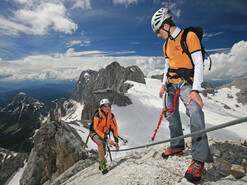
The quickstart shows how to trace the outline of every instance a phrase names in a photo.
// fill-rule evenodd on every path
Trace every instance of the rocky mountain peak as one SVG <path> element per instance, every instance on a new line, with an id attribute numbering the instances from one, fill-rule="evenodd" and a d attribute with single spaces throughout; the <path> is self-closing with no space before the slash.
<path id="1" fill-rule="evenodd" d="M 13 112 L 18 112 L 25 110 L 30 106 L 33 108 L 30 108 L 34 111 L 41 108 L 43 104 L 38 100 L 32 97 L 25 93 L 21 92 L 20 91 L 17 95 L 12 98 L 10 102 L 5 105 L 1 111 L 10 111 L 17 110 Z"/>
<path id="2" fill-rule="evenodd" d="M 89 96 L 90 95 L 95 91 L 101 89 L 109 89 L 113 91 L 121 91 L 121 88 L 126 81 L 129 80 L 141 83 L 145 83 L 144 75 L 140 68 L 136 66 L 127 67 L 127 68 L 123 67 L 117 62 L 113 62 L 110 64 L 104 69 L 99 70 L 98 72 L 89 70 L 85 71 L 82 72 L 78 81 L 75 88 L 72 93 L 71 98 L 77 101 L 78 102 L 85 102 Z"/>
<path id="3" fill-rule="evenodd" d="M 23 102 L 28 104 L 29 103 L 33 104 L 34 103 L 38 102 L 38 103 L 40 102 L 36 99 L 32 97 L 25 93 L 21 92 L 20 92 L 12 99 L 12 103 L 13 101 L 16 102 Z"/>
<path id="4" fill-rule="evenodd" d="M 35 129 L 39 128 L 40 124 L 40 112 L 43 106 L 43 103 L 28 95 L 24 93 L 20 92 L 8 103 L 2 108 L 0 110 L 0 146 L 1 146 L 10 150 L 21 152 L 27 152 L 31 150 L 32 146 L 29 138 L 33 135 Z"/>
<path id="5" fill-rule="evenodd" d="M 89 82 L 93 77 L 94 79 L 94 77 L 97 72 L 92 70 L 85 70 L 87 71 L 83 71 L 81 74 L 79 80 L 80 78 L 82 83 L 86 83 Z"/>
<path id="6" fill-rule="evenodd" d="M 99 106 L 99 101 L 104 98 L 109 99 L 111 103 L 120 106 L 124 106 L 128 105 L 132 103 L 130 99 L 124 95 L 128 89 L 132 87 L 130 84 L 126 83 L 127 80 L 146 84 L 143 73 L 138 66 L 125 67 L 121 66 L 118 62 L 114 61 L 103 69 L 101 69 L 97 72 L 95 71 L 91 71 L 87 70 L 82 72 L 75 88 L 72 94 L 71 98 L 78 102 L 83 102 L 85 105 L 81 116 L 82 120 L 87 119 L 91 119 L 92 115 Z"/>

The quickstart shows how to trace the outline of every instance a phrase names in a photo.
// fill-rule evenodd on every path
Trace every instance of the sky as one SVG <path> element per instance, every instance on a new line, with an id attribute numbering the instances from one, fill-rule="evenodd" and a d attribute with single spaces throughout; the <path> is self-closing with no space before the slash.
<path id="1" fill-rule="evenodd" d="M 170 0 L 166 1 L 156 0 L 41 0 L 1 0 L 0 5 L 0 81 L 15 80 L 25 80 L 70 79 L 77 80 L 81 72 L 88 69 L 97 70 L 116 60 L 123 66 L 138 65 L 147 77 L 162 73 L 164 66 L 164 60 L 162 47 L 165 40 L 158 38 L 151 28 L 151 17 L 160 7 L 166 7 L 172 10 L 174 14 L 174 20 L 177 26 L 183 29 L 189 26 L 201 26 L 204 31 L 203 45 L 210 55 L 213 61 L 212 71 L 205 70 L 205 80 L 230 80 L 247 77 L 247 38 L 246 34 L 247 28 L 247 0 L 200 0 L 196 1 L 188 0 Z M 207 69 L 208 62 L 206 60 L 205 64 Z"/>

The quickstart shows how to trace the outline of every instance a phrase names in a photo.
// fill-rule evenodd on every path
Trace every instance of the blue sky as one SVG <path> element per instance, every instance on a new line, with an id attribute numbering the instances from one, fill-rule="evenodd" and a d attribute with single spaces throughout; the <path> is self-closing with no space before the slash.
<path id="1" fill-rule="evenodd" d="M 226 54 L 229 61 L 233 60 L 232 55 L 235 55 L 234 60 L 239 60 L 238 56 L 241 55 L 241 61 L 239 65 L 247 63 L 246 58 L 246 37 L 247 26 L 246 22 L 247 18 L 247 0 L 200 0 L 196 1 L 188 0 L 174 0 L 172 1 L 148 0 L 39 0 L 1 0 L 0 5 L 0 80 L 29 79 L 52 79 L 57 78 L 72 79 L 76 79 L 82 71 L 90 68 L 97 70 L 115 60 L 119 61 L 123 65 L 138 65 L 144 72 L 148 76 L 157 73 L 162 73 L 163 63 L 163 55 L 162 46 L 165 41 L 155 35 L 151 29 L 150 22 L 151 18 L 155 11 L 162 7 L 169 7 L 174 13 L 174 22 L 181 28 L 185 28 L 189 26 L 201 26 L 204 30 L 204 36 L 203 43 L 207 51 L 211 54 L 215 61 L 223 63 L 220 59 Z M 226 76 L 223 74 L 216 76 L 208 74 L 215 80 L 223 80 L 226 78 L 230 78 L 233 74 Z M 232 54 L 232 49 L 235 43 L 237 48 L 241 47 L 243 51 L 239 54 L 237 49 L 235 49 L 237 53 Z M 240 74 L 232 78 L 246 77 L 246 69 Z M 223 71 L 222 65 L 214 65 L 218 71 Z M 238 66 L 243 70 L 243 66 Z"/>

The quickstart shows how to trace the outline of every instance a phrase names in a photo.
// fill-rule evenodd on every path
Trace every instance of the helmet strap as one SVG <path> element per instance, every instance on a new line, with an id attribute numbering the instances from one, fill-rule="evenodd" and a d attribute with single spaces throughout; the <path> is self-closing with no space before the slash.
<path id="1" fill-rule="evenodd" d="M 168 36 L 169 39 L 171 36 L 170 30 L 171 26 L 169 24 Z"/>
<path id="2" fill-rule="evenodd" d="M 169 24 L 169 30 L 167 30 L 163 28 L 160 28 L 163 30 L 167 32 L 168 34 L 168 38 L 167 39 L 171 37 L 170 29 L 171 27 Z"/>

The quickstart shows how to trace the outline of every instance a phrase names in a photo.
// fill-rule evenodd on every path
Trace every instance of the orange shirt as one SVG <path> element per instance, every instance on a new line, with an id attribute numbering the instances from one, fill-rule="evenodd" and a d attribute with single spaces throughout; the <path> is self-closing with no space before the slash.
<path id="1" fill-rule="evenodd" d="M 194 67 L 193 66 L 189 57 L 185 52 L 183 54 L 182 52 L 183 50 L 181 46 L 181 38 L 183 31 L 183 29 L 174 40 L 170 38 L 165 42 L 169 42 L 167 44 L 166 52 L 167 56 L 164 57 L 169 58 L 168 62 L 171 69 L 175 69 L 184 68 L 191 69 Z M 189 32 L 186 38 L 186 44 L 187 42 L 189 52 L 192 53 L 196 51 L 201 50 L 201 47 L 200 42 L 196 34 L 192 32 Z M 178 82 L 182 79 L 179 78 L 177 79 L 172 79 L 172 83 L 175 84 L 180 83 Z M 164 42 L 163 49 L 165 55 L 165 44 Z M 169 73 L 171 76 L 175 74 L 176 73 Z M 194 79 L 192 78 L 191 78 L 192 80 Z"/>

